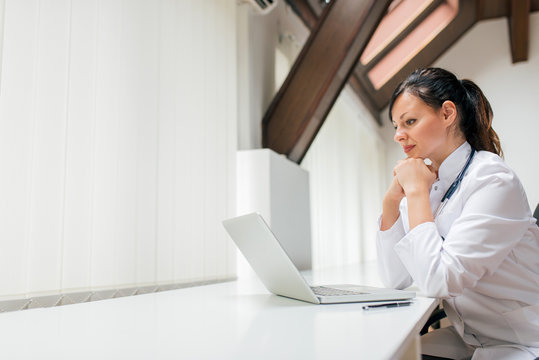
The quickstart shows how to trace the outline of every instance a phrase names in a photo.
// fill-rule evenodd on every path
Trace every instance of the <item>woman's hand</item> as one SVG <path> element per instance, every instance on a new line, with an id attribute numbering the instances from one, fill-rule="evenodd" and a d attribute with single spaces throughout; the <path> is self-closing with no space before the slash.
<path id="1" fill-rule="evenodd" d="M 405 193 L 396 176 L 394 176 L 392 181 L 384 197 L 384 200 L 386 200 L 394 202 L 398 205 L 402 199 L 403 198 L 405 197 Z"/>
<path id="2" fill-rule="evenodd" d="M 431 209 L 429 197 L 430 188 L 436 179 L 436 171 L 431 167 L 426 165 L 423 159 L 417 158 L 410 158 L 401 161 L 395 166 L 394 171 L 395 176 L 402 187 L 407 199 L 409 224 L 411 229 L 422 223 L 434 221 Z"/>
<path id="3" fill-rule="evenodd" d="M 394 169 L 394 175 L 407 197 L 414 194 L 428 194 L 432 185 L 436 179 L 436 173 L 432 167 L 426 165 L 423 159 L 417 158 L 407 158 L 409 159 L 402 160 L 398 162 Z"/>

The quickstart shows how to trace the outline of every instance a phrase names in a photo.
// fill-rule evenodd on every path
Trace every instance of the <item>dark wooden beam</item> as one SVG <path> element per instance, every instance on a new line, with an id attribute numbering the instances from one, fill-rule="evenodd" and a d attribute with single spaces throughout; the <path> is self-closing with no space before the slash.
<path id="1" fill-rule="evenodd" d="M 476 0 L 477 4 L 477 21 L 496 18 L 503 17 L 509 17 L 511 13 L 511 7 L 510 0 Z M 529 11 L 532 12 L 539 11 L 539 0 L 530 0 L 530 6 Z"/>
<path id="2" fill-rule="evenodd" d="M 515 63 L 528 60 L 529 34 L 529 24 L 530 0 L 511 0 L 510 3 L 509 29 L 511 46 L 512 62 Z"/>
<path id="3" fill-rule="evenodd" d="M 311 31 L 315 28 L 319 17 L 317 14 L 323 11 L 323 9 L 318 1 L 315 6 L 313 4 L 313 0 L 286 0 L 286 2 L 307 28 Z M 380 109 L 377 108 L 371 96 L 360 83 L 358 76 L 354 73 L 352 73 L 347 83 L 377 122 L 381 125 L 380 113 Z"/>
<path id="4" fill-rule="evenodd" d="M 293 66 L 287 78 L 268 109 L 263 119 L 263 146 L 270 148 L 278 153 L 287 155 L 290 160 L 300 163 L 343 87 L 346 83 L 369 39 L 389 6 L 390 0 L 363 0 L 333 0 L 326 7 Z"/>
<path id="5" fill-rule="evenodd" d="M 509 15 L 509 0 L 476 0 L 477 4 L 477 21 L 483 20 L 504 17 Z"/>

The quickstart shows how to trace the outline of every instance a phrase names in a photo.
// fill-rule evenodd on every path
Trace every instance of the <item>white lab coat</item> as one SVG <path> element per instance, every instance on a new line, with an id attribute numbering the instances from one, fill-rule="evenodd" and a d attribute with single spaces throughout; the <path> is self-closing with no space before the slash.
<path id="1" fill-rule="evenodd" d="M 389 230 L 378 231 L 377 242 L 379 272 L 385 286 L 393 288 L 406 288 L 414 282 L 425 295 L 443 299 L 444 308 L 450 321 L 465 342 L 473 346 L 484 347 L 506 344 L 515 344 L 539 356 L 539 228 L 531 214 L 524 189 L 516 175 L 496 154 L 480 150 L 475 155 L 459 187 L 433 222 L 420 224 L 410 231 L 406 198 L 400 203 L 400 218 Z M 471 151 L 470 145 L 466 141 L 442 163 L 439 169 L 439 178 L 433 185 L 430 192 L 430 201 L 434 214 L 444 194 L 464 166 Z"/>

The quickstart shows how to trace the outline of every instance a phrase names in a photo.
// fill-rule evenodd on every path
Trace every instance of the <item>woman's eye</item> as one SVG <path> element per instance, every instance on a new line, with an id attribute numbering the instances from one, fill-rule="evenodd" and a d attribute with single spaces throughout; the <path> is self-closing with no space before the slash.
<path id="1" fill-rule="evenodd" d="M 414 119 L 410 119 L 406 121 L 407 126 L 408 125 L 412 125 L 414 124 L 416 120 Z"/>

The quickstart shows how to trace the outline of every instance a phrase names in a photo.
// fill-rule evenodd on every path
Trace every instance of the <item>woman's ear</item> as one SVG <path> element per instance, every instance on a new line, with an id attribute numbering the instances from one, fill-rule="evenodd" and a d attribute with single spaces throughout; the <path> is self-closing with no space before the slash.
<path id="1" fill-rule="evenodd" d="M 446 126 L 450 126 L 454 124 L 456 122 L 457 118 L 457 109 L 455 105 L 452 101 L 448 100 L 447 100 L 442 103 L 441 109 L 444 121 L 446 122 Z"/>

